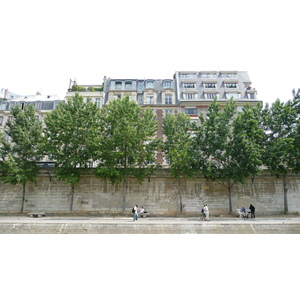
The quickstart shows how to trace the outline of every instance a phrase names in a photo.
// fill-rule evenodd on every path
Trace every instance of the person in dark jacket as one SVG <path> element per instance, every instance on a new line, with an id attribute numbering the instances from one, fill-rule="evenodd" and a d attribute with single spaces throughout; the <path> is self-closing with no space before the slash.
<path id="1" fill-rule="evenodd" d="M 251 203 L 249 208 L 251 213 L 251 218 L 255 218 L 255 208 Z"/>

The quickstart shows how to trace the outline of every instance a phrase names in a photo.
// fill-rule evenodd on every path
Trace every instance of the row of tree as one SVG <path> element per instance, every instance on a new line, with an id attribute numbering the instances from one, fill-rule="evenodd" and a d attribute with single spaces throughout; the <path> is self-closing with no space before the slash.
<path id="1" fill-rule="evenodd" d="M 85 102 L 77 92 L 73 98 L 59 104 L 56 109 L 47 114 L 44 119 L 44 125 L 36 118 L 34 106 L 29 105 L 24 107 L 16 106 L 11 111 L 13 118 L 6 126 L 5 135 L 0 136 L 0 179 L 7 183 L 23 185 L 21 212 L 24 208 L 26 184 L 29 181 L 35 182 L 38 171 L 37 163 L 47 154 L 56 164 L 54 171 L 59 180 L 63 180 L 71 185 L 70 212 L 73 208 L 74 188 L 79 182 L 84 170 L 92 172 L 101 178 L 110 180 L 112 183 L 123 182 L 123 213 L 126 208 L 126 193 L 128 177 L 135 178 L 140 182 L 160 167 L 156 162 L 156 154 L 162 151 L 169 162 L 170 170 L 174 178 L 178 180 L 180 200 L 180 209 L 182 213 L 180 178 L 187 177 L 193 178 L 195 174 L 203 174 L 206 179 L 220 182 L 228 187 L 229 211 L 232 212 L 231 195 L 231 187 L 238 182 L 244 183 L 245 179 L 257 175 L 264 167 L 277 177 L 282 176 L 284 185 L 284 211 L 288 212 L 286 175 L 290 172 L 298 173 L 300 169 L 300 149 L 299 90 L 294 95 L 293 100 L 283 103 L 278 100 L 269 107 L 245 105 L 241 112 L 237 112 L 235 101 L 230 100 L 222 107 L 216 100 L 211 103 L 207 113 L 199 115 L 199 123 L 191 122 L 189 117 L 181 113 L 177 115 L 167 114 L 163 120 L 164 139 L 157 138 L 158 123 L 155 115 L 150 108 L 143 109 L 128 97 L 112 101 L 101 109 L 91 102 Z M 91 164 L 95 164 L 95 168 L 90 168 Z"/>

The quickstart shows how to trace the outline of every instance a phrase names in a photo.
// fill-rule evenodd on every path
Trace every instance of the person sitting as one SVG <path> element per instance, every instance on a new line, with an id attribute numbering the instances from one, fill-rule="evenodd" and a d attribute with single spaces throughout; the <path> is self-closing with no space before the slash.
<path id="1" fill-rule="evenodd" d="M 143 206 L 142 206 L 140 210 L 140 216 L 142 217 L 146 217 L 149 213 L 145 210 Z"/>
<path id="2" fill-rule="evenodd" d="M 240 217 L 241 219 L 242 215 L 241 208 L 240 210 L 238 206 L 237 211 L 238 217 Z"/>
<path id="3" fill-rule="evenodd" d="M 244 205 L 241 209 L 241 213 L 244 218 L 247 217 L 247 213 L 245 208 Z"/>

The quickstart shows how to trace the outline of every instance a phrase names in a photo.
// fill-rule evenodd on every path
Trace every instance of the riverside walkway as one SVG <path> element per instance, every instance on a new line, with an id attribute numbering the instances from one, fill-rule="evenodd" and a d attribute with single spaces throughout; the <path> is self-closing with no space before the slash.
<path id="1" fill-rule="evenodd" d="M 39 218 L 32 218 L 25 215 L 0 215 L 0 234 L 300 234 L 300 217 L 287 215 L 270 217 L 260 217 L 253 219 L 240 219 L 237 217 L 212 217 L 210 221 L 203 221 L 198 217 L 155 217 L 139 218 L 137 222 L 133 222 L 131 216 L 114 216 L 110 217 L 106 216 L 92 216 L 88 215 L 82 216 L 74 215 L 54 216 L 47 216 Z"/>

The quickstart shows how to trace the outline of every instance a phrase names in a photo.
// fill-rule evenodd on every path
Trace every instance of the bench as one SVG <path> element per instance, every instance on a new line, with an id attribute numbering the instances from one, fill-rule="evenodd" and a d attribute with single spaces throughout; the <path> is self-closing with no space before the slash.
<path id="1" fill-rule="evenodd" d="M 31 212 L 29 213 L 28 214 L 29 217 L 37 218 L 46 216 L 45 212 Z"/>
<path id="2" fill-rule="evenodd" d="M 146 212 L 142 213 L 139 213 L 139 216 L 142 217 L 146 217 L 150 214 L 148 212 L 144 213 Z"/>

